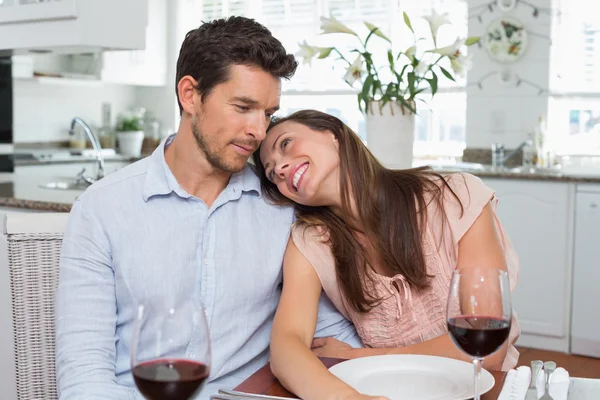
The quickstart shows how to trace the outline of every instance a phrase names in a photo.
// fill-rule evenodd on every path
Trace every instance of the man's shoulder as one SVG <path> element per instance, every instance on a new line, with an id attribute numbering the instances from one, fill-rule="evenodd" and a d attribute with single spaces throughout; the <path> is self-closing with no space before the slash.
<path id="1" fill-rule="evenodd" d="M 90 186 L 80 197 L 81 200 L 109 196 L 122 196 L 125 194 L 124 189 L 131 190 L 136 184 L 144 181 L 148 169 L 149 161 L 149 156 L 122 168 L 104 177 L 104 178 Z"/>

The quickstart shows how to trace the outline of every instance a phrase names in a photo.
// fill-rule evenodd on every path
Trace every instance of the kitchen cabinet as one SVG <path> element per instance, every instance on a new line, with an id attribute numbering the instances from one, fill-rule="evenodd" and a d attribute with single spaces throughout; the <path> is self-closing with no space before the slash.
<path id="1" fill-rule="evenodd" d="M 95 52 L 108 49 L 117 50 L 143 49 L 145 46 L 147 18 L 147 0 L 127 0 L 126 5 L 120 0 L 12 0 L 0 2 L 0 55 L 6 55 L 48 52 L 70 54 Z"/>
<path id="2" fill-rule="evenodd" d="M 75 19 L 77 16 L 77 0 L 34 1 L 32 0 L 18 0 L 14 1 L 3 1 L 0 5 L 0 24 L 10 24 L 26 22 L 52 21 L 57 21 L 69 19 Z"/>
<path id="3" fill-rule="evenodd" d="M 162 86 L 166 85 L 167 65 L 167 0 L 148 0 L 148 24 L 145 31 L 146 39 L 146 46 L 144 50 L 124 51 L 107 51 L 102 54 L 102 61 L 101 80 L 105 82 L 134 85 L 153 86 Z"/>
<path id="4" fill-rule="evenodd" d="M 569 348 L 570 330 L 573 222 L 574 185 L 566 182 L 499 179 L 484 179 L 485 183 L 496 191 L 499 200 L 498 215 L 519 256 L 520 268 L 518 283 L 512 295 L 513 307 L 516 311 L 522 332 L 518 344 L 523 346 L 567 352 Z"/>
<path id="5" fill-rule="evenodd" d="M 574 254 L 573 291 L 572 323 L 571 328 L 571 353 L 589 356 L 600 357 L 600 314 L 598 308 L 600 304 L 600 291 L 598 287 L 600 280 L 600 247 L 598 241 L 600 237 L 600 185 L 579 185 L 576 197 L 575 237 Z"/>

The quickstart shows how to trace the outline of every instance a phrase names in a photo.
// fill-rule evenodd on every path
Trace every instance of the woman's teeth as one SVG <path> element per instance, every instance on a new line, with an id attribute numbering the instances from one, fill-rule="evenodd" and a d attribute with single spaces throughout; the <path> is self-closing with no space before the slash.
<path id="1" fill-rule="evenodd" d="M 307 169 L 308 168 L 308 164 L 306 164 L 298 169 L 294 175 L 293 180 L 293 185 L 296 190 L 299 181 L 303 174 Z"/>

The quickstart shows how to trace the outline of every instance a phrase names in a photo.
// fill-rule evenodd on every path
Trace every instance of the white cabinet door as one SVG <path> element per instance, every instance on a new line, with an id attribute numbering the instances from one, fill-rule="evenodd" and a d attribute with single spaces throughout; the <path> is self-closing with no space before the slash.
<path id="1" fill-rule="evenodd" d="M 109 83 L 149 86 L 162 86 L 166 84 L 167 64 L 167 0 L 148 0 L 148 24 L 146 28 L 146 46 L 144 50 L 124 51 L 108 51 L 103 53 L 103 65 L 101 75 L 102 80 Z"/>
<path id="2" fill-rule="evenodd" d="M 513 306 L 518 316 L 523 335 L 519 343 L 523 345 L 566 351 L 568 347 L 571 284 L 572 202 L 574 189 L 569 183 L 522 180 L 496 179 L 486 179 L 485 183 L 495 190 L 499 200 L 498 215 L 518 254 L 520 262 L 520 272 L 518 282 L 512 297 Z"/>
<path id="3" fill-rule="evenodd" d="M 9 24 L 25 22 L 72 19 L 77 17 L 76 0 L 60 0 L 40 2 L 33 0 L 15 0 L 0 2 L 0 24 Z"/>
<path id="4" fill-rule="evenodd" d="M 598 287 L 600 280 L 600 186 L 597 193 L 578 193 L 576 205 L 573 286 L 573 299 L 571 337 L 571 352 L 589 356 L 600 357 L 600 291 Z"/>
<path id="5" fill-rule="evenodd" d="M 145 48 L 145 31 L 147 24 L 147 0 L 74 0 L 2 0 L 0 4 L 0 51 L 9 55 L 22 54 L 29 54 L 31 50 L 64 54 L 95 53 L 104 50 L 128 50 Z"/>

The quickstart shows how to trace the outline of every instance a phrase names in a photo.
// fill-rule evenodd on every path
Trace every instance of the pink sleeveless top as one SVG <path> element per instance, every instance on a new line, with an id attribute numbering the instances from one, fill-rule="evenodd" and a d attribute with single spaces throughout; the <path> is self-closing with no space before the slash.
<path id="1" fill-rule="evenodd" d="M 323 229 L 294 226 L 292 232 L 294 243 L 316 270 L 324 290 L 340 312 L 353 322 L 365 346 L 376 348 L 402 347 L 430 340 L 447 333 L 446 316 L 446 305 L 452 273 L 457 263 L 458 242 L 478 217 L 487 203 L 491 204 L 497 229 L 501 237 L 512 291 L 517 283 L 519 268 L 517 255 L 496 214 L 497 200 L 494 196 L 494 191 L 488 187 L 477 177 L 465 173 L 446 176 L 447 181 L 461 201 L 464 208 L 462 218 L 460 205 L 448 190 L 444 191 L 444 211 L 440 209 L 435 202 L 430 202 L 427 211 L 427 225 L 424 234 L 423 247 L 428 273 L 432 276 L 429 288 L 421 292 L 412 291 L 402 274 L 391 277 L 375 274 L 374 289 L 382 302 L 366 313 L 360 313 L 347 306 L 337 282 L 334 259 L 329 246 L 324 242 L 326 235 Z M 514 345 L 520 334 L 520 330 L 514 309 L 509 340 L 510 345 L 502 369 L 508 370 L 516 366 L 519 354 Z M 447 220 L 444 225 L 441 213 L 445 211 Z"/>

